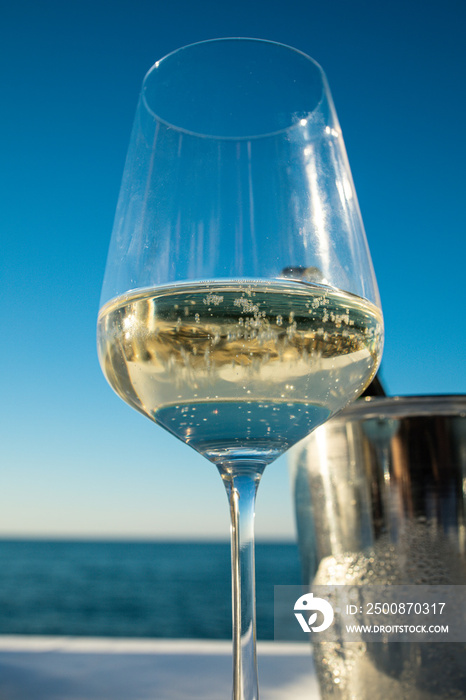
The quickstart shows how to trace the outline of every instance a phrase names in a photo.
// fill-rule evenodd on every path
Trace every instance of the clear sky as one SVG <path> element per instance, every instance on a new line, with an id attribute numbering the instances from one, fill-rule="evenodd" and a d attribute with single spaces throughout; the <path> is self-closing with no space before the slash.
<path id="1" fill-rule="evenodd" d="M 166 53 L 194 41 L 223 36 L 253 36 L 288 43 L 316 58 L 327 73 L 341 123 L 380 288 L 386 323 L 386 341 L 382 375 L 389 394 L 466 393 L 466 197 L 465 190 L 466 136 L 466 10 L 462 0 L 321 1 L 305 0 L 238 0 L 234 2 L 173 0 L 14 0 L 0 10 L 0 198 L 1 366 L 0 441 L 0 536 L 228 537 L 228 508 L 223 486 L 213 466 L 127 406 L 112 393 L 99 369 L 95 347 L 95 327 L 104 268 L 119 186 L 141 81 L 148 68 Z M 267 468 L 258 495 L 256 524 L 258 537 L 294 536 L 294 523 L 285 457 Z"/>

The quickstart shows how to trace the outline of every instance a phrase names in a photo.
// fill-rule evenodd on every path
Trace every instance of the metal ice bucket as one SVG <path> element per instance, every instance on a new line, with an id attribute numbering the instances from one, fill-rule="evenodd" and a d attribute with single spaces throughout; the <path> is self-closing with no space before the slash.
<path id="1" fill-rule="evenodd" d="M 291 451 L 290 462 L 299 543 L 305 583 L 363 586 L 367 584 L 466 585 L 466 396 L 426 397 L 373 398 L 361 399 L 315 431 Z M 369 643 L 359 645 L 314 643 L 314 654 L 323 698 L 386 700 L 441 700 L 466 698 L 465 645 L 444 643 Z"/>

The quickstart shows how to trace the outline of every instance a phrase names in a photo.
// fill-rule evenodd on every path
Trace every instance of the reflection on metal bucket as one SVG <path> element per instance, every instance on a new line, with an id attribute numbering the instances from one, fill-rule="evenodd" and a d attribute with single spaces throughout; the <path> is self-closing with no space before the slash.
<path id="1" fill-rule="evenodd" d="M 293 450 L 290 461 L 295 499 L 298 534 L 305 582 L 363 586 L 369 584 L 466 584 L 466 397 L 393 398 L 362 399 L 318 429 Z M 315 643 L 314 652 L 323 698 L 387 700 L 441 700 L 466 698 L 465 645 L 450 643 Z"/>

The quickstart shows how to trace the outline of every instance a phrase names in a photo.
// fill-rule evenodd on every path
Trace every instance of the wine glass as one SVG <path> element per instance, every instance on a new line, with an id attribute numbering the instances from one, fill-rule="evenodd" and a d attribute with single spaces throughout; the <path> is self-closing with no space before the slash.
<path id="1" fill-rule="evenodd" d="M 265 466 L 364 391 L 378 368 L 382 351 L 383 323 L 375 278 L 339 125 L 324 73 L 318 64 L 298 50 L 266 40 L 230 38 L 202 42 L 177 50 L 154 64 L 144 79 L 121 186 L 102 293 L 98 327 L 99 358 L 107 380 L 121 399 L 215 463 L 226 487 L 231 515 L 233 614 L 233 700 L 258 699 L 255 636 L 254 553 L 253 517 L 256 491 Z"/>

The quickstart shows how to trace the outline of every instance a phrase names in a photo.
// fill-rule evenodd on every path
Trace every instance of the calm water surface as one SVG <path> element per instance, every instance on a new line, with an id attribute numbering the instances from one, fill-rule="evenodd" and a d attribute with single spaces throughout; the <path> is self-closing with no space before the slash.
<path id="1" fill-rule="evenodd" d="M 0 634 L 68 635 L 130 637 L 231 639 L 231 607 L 230 552 L 229 543 L 129 542 L 9 541 L 0 541 Z M 273 639 L 273 594 L 275 585 L 300 585 L 301 575 L 297 545 L 285 543 L 258 543 L 256 547 L 257 626 L 259 639 Z"/>

